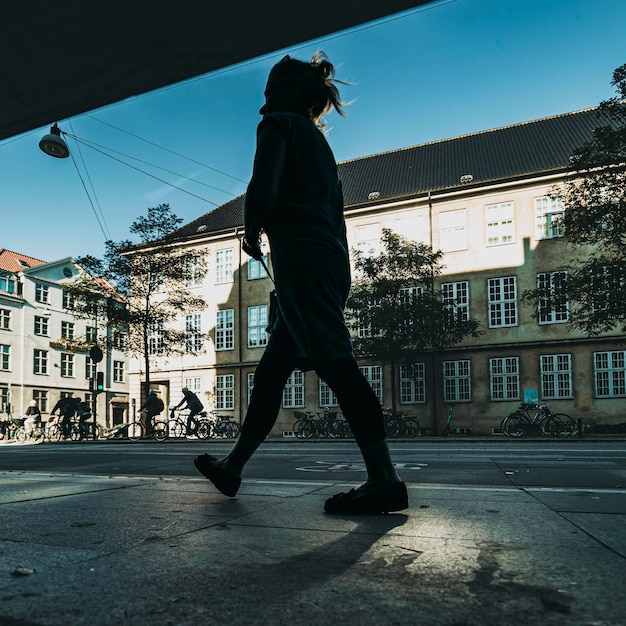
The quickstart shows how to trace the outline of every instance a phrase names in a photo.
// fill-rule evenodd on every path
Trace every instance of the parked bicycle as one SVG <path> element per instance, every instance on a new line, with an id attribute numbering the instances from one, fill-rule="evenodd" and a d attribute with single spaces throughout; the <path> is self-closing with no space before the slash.
<path id="1" fill-rule="evenodd" d="M 338 416 L 337 412 L 332 412 L 326 407 L 320 412 L 298 411 L 294 411 L 294 415 L 296 419 L 293 426 L 293 430 L 296 437 L 304 439 L 315 438 L 339 438 L 339 429 L 344 433 L 343 424 L 336 426 Z"/>
<path id="2" fill-rule="evenodd" d="M 101 434 L 104 439 L 128 438 L 132 442 L 137 442 L 143 439 L 153 439 L 160 442 L 164 441 L 168 436 L 168 426 L 166 422 L 162 421 L 154 422 L 152 426 L 152 432 L 148 435 L 144 424 L 138 420 L 126 423 L 119 424 L 109 429 L 104 429 Z"/>
<path id="3" fill-rule="evenodd" d="M 225 438 L 232 439 L 238 437 L 240 432 L 240 425 L 229 415 L 223 414 L 219 414 L 213 411 L 209 420 L 211 430 L 209 436 L 213 438 Z"/>
<path id="4" fill-rule="evenodd" d="M 383 413 L 387 435 L 390 438 L 415 437 L 421 435 L 421 429 L 416 418 L 408 415 L 403 412 L 395 412 L 391 409 L 383 409 Z"/>
<path id="5" fill-rule="evenodd" d="M 528 434 L 539 434 L 547 436 L 567 437 L 577 432 L 576 420 L 566 414 L 553 414 L 546 403 L 541 403 L 521 403 L 518 409 L 503 419 L 501 425 L 501 429 L 504 434 L 511 437 L 522 437 Z"/>

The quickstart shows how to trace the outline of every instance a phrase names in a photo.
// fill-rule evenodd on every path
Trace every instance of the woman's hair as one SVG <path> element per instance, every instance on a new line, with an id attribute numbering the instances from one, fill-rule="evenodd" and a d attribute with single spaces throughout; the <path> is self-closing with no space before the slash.
<path id="1" fill-rule="evenodd" d="M 328 60 L 323 52 L 317 51 L 309 63 L 295 59 L 287 55 L 277 64 L 273 67 L 270 73 L 270 81 L 289 83 L 297 87 L 297 106 L 307 111 L 310 117 L 318 126 L 322 126 L 321 120 L 325 113 L 333 109 L 343 116 L 342 108 L 344 104 L 341 100 L 336 83 L 347 84 L 334 78 L 335 71 L 333 66 Z"/>

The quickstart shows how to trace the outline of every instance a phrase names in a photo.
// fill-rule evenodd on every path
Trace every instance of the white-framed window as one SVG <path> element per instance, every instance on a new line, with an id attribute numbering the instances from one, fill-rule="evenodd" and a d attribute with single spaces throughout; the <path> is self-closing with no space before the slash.
<path id="1" fill-rule="evenodd" d="M 458 360 L 456 361 L 443 361 L 443 396 L 444 402 L 454 403 L 459 402 L 471 402 L 471 373 L 469 360 Z"/>
<path id="2" fill-rule="evenodd" d="M 7 413 L 7 407 L 9 404 L 9 389 L 7 384 L 0 383 L 0 413 Z"/>
<path id="3" fill-rule="evenodd" d="M 215 283 L 217 284 L 232 283 L 234 279 L 233 268 L 234 268 L 233 261 L 233 248 L 228 249 L 215 251 Z"/>
<path id="4" fill-rule="evenodd" d="M 64 289 L 62 292 L 62 307 L 65 309 L 74 309 L 75 303 L 75 299 L 74 294 Z"/>
<path id="5" fill-rule="evenodd" d="M 425 363 L 415 363 L 411 365 L 402 365 L 399 372 L 400 392 L 400 404 L 418 404 L 425 403 L 426 397 Z"/>
<path id="6" fill-rule="evenodd" d="M 254 381 L 255 373 L 251 372 L 247 374 L 247 406 L 251 405 L 250 404 L 252 392 L 254 388 Z"/>
<path id="7" fill-rule="evenodd" d="M 35 400 L 39 409 L 42 413 L 48 411 L 48 391 L 44 390 L 34 389 L 33 392 L 33 400 Z"/>
<path id="8" fill-rule="evenodd" d="M 546 324 L 567 322 L 569 319 L 569 304 L 567 294 L 567 271 L 544 272 L 537 274 L 537 287 L 539 292 L 538 309 L 538 320 L 540 324 Z"/>
<path id="9" fill-rule="evenodd" d="M 48 374 L 48 350 L 34 349 L 34 353 L 33 374 Z"/>
<path id="10" fill-rule="evenodd" d="M 381 237 L 380 226 L 379 222 L 355 227 L 355 247 L 364 257 L 371 257 L 378 256 L 380 253 Z"/>
<path id="11" fill-rule="evenodd" d="M 563 201 L 561 196 L 543 196 L 534 198 L 534 203 L 536 226 L 536 239 L 541 239 L 561 237 L 564 235 L 564 212 Z"/>
<path id="12" fill-rule="evenodd" d="M 39 283 L 35 283 L 35 301 L 41 303 L 47 304 L 49 301 L 49 286 Z"/>
<path id="13" fill-rule="evenodd" d="M 469 320 L 470 315 L 469 310 L 469 281 L 456 281 L 458 282 L 442 283 L 442 292 L 443 302 L 446 306 L 449 314 L 453 320 L 465 321 Z"/>
<path id="14" fill-rule="evenodd" d="M 202 377 L 184 377 L 184 386 L 188 388 L 191 391 L 197 394 L 202 391 Z"/>
<path id="15" fill-rule="evenodd" d="M 542 398 L 547 400 L 549 399 L 572 398 L 572 379 L 571 354 L 554 354 L 552 355 L 540 355 L 540 374 Z"/>
<path id="16" fill-rule="evenodd" d="M 15 293 L 16 283 L 14 276 L 4 273 L 0 273 L 0 291 L 2 291 L 11 294 Z"/>
<path id="17" fill-rule="evenodd" d="M 304 372 L 297 369 L 291 373 L 283 390 L 283 396 L 282 400 L 283 408 L 301 408 L 305 406 Z"/>
<path id="18" fill-rule="evenodd" d="M 113 331 L 113 345 L 115 349 L 122 350 L 126 350 L 128 343 L 128 336 L 126 332 L 122 331 Z"/>
<path id="19" fill-rule="evenodd" d="M 261 347 L 267 345 L 268 339 L 268 335 L 266 329 L 268 322 L 268 305 L 257 305 L 248 307 L 248 348 Z"/>
<path id="20" fill-rule="evenodd" d="M 97 344 L 97 328 L 93 326 L 86 326 L 85 336 L 87 344 Z M 115 332 L 113 336 L 115 342 Z"/>
<path id="21" fill-rule="evenodd" d="M 201 314 L 199 313 L 185 315 L 185 330 L 186 334 L 185 349 L 187 353 L 197 353 L 201 351 L 202 347 Z"/>
<path id="22" fill-rule="evenodd" d="M 0 330 L 11 330 L 11 310 L 9 309 L 0 308 Z"/>
<path id="23" fill-rule="evenodd" d="M 598 352 L 594 353 L 594 363 L 595 395 L 599 398 L 621 398 L 626 397 L 626 351 L 614 351 Z"/>
<path id="24" fill-rule="evenodd" d="M 122 361 L 117 361 L 113 360 L 113 381 L 117 383 L 124 383 L 125 377 L 125 363 Z"/>
<path id="25" fill-rule="evenodd" d="M 234 410 L 234 382 L 235 378 L 233 374 L 216 375 L 215 392 L 215 406 L 216 410 Z"/>
<path id="26" fill-rule="evenodd" d="M 226 309 L 224 310 L 217 311 L 217 318 L 215 330 L 215 346 L 216 350 L 234 350 L 234 309 Z"/>
<path id="27" fill-rule="evenodd" d="M 591 294 L 592 308 L 593 312 L 599 314 L 608 319 L 618 319 L 626 317 L 626 277 L 624 271 L 624 267 L 619 263 L 598 267 L 592 276 L 590 288 Z"/>
<path id="28" fill-rule="evenodd" d="M 262 263 L 259 261 L 249 257 L 247 264 L 247 276 L 248 280 L 254 280 L 266 278 L 268 275 Z M 261 242 L 260 247 L 263 256 L 263 260 L 266 265 L 268 264 L 268 260 L 267 243 Z"/>
<path id="29" fill-rule="evenodd" d="M 364 316 L 359 314 L 357 321 L 357 333 L 358 337 L 364 337 L 381 336 L 382 332 L 380 328 L 373 326 L 371 322 L 366 320 Z M 370 296 L 368 296 L 369 301 L 368 308 L 369 309 L 379 306 L 379 301 Z"/>
<path id="30" fill-rule="evenodd" d="M 513 202 L 506 202 L 504 203 L 491 204 L 485 206 L 485 223 L 486 245 L 490 246 L 515 243 L 515 223 L 514 206 Z"/>
<path id="31" fill-rule="evenodd" d="M 502 358 L 493 358 L 489 359 L 490 384 L 490 397 L 492 401 L 509 400 L 520 400 L 520 384 L 519 357 L 504 357 Z"/>
<path id="32" fill-rule="evenodd" d="M 34 334 L 41 336 L 49 336 L 49 319 L 45 317 L 35 316 L 34 319 Z"/>
<path id="33" fill-rule="evenodd" d="M 423 287 L 419 286 L 415 286 L 413 287 L 405 287 L 400 289 L 398 293 L 398 297 L 400 304 L 404 304 L 407 305 L 415 303 L 422 294 L 423 292 Z"/>
<path id="34" fill-rule="evenodd" d="M 61 337 L 72 340 L 74 337 L 74 322 L 62 321 L 61 326 Z"/>
<path id="35" fill-rule="evenodd" d="M 338 407 L 339 405 L 337 398 L 335 394 L 327 383 L 320 378 L 319 381 L 319 407 Z"/>
<path id="36" fill-rule="evenodd" d="M 93 378 L 94 380 L 96 379 L 97 365 L 91 358 L 90 356 L 87 356 L 85 360 L 85 378 L 88 379 Z"/>
<path id="37" fill-rule="evenodd" d="M 161 319 L 150 324 L 149 331 L 148 344 L 149 354 L 153 356 L 162 355 L 164 354 L 164 324 Z"/>
<path id="38" fill-rule="evenodd" d="M 74 354 L 66 353 L 61 353 L 61 364 L 60 368 L 62 377 L 74 377 Z"/>
<path id="39" fill-rule="evenodd" d="M 511 276 L 507 277 L 488 279 L 488 294 L 489 328 L 516 326 L 518 322 L 517 301 L 516 277 Z"/>
<path id="40" fill-rule="evenodd" d="M 6 344 L 0 344 L 0 370 L 5 371 L 10 371 L 11 367 L 11 346 Z"/>
<path id="41" fill-rule="evenodd" d="M 201 286 L 204 272 L 204 266 L 202 258 L 200 254 L 193 254 L 185 258 L 184 278 L 185 282 L 185 286 L 189 288 Z"/>
<path id="42" fill-rule="evenodd" d="M 459 210 L 446 211 L 439 213 L 439 225 L 440 247 L 443 252 L 450 252 L 464 250 L 468 248 L 467 237 L 467 213 L 466 209 L 457 209 Z"/>
<path id="43" fill-rule="evenodd" d="M 359 369 L 367 381 L 374 392 L 380 404 L 383 405 L 383 368 L 379 365 L 373 365 L 371 366 L 359 366 Z"/>

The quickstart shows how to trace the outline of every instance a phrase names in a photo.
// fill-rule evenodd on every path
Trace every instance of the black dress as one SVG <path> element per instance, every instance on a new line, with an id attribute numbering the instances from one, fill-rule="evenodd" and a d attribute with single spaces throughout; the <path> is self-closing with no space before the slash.
<path id="1" fill-rule="evenodd" d="M 350 268 L 341 187 L 333 154 L 322 133 L 310 119 L 297 113 L 275 113 L 266 115 L 260 124 L 258 132 L 268 123 L 281 132 L 286 142 L 286 154 L 275 205 L 261 223 L 269 239 L 279 308 L 266 351 L 292 358 L 299 368 L 310 369 L 314 361 L 355 357 L 343 314 L 350 287 Z M 254 213 L 254 207 L 247 207 L 247 214 Z"/>

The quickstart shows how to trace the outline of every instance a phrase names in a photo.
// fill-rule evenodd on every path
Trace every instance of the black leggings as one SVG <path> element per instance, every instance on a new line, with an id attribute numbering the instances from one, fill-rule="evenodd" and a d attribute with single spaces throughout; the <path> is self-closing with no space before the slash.
<path id="1" fill-rule="evenodd" d="M 341 409 L 358 444 L 384 439 L 386 435 L 381 407 L 375 394 L 359 369 L 354 358 L 330 360 L 323 363 L 315 363 L 314 368 L 319 377 L 326 382 L 336 395 Z M 265 352 L 256 370 L 250 404 L 242 429 L 242 434 L 257 441 L 262 441 L 267 437 L 275 423 L 280 409 L 284 386 L 295 366 L 291 359 Z"/>

